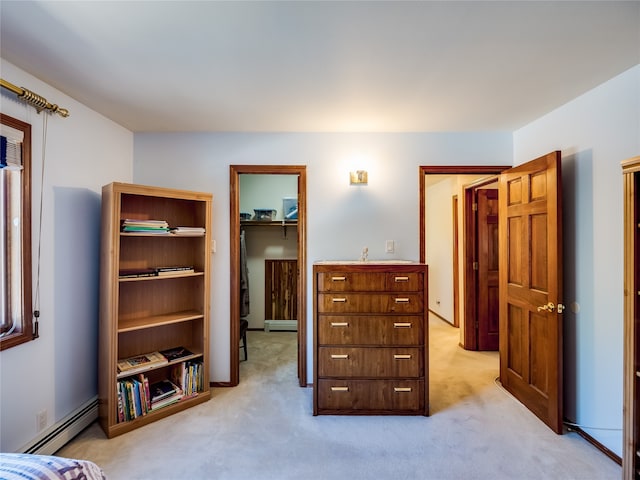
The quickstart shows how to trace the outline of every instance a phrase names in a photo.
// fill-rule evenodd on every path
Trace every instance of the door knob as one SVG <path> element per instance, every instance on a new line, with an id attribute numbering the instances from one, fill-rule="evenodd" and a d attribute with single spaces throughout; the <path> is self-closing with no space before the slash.
<path id="1" fill-rule="evenodd" d="M 555 304 L 552 302 L 550 302 L 545 305 L 539 306 L 537 307 L 537 311 L 544 311 L 552 313 L 555 311 Z"/>
<path id="2" fill-rule="evenodd" d="M 552 313 L 556 310 L 556 305 L 552 302 L 550 302 L 545 305 L 544 305 L 537 307 L 537 311 L 544 311 Z M 566 307 L 562 304 L 560 302 L 557 306 L 557 313 L 562 314 L 565 308 Z"/>

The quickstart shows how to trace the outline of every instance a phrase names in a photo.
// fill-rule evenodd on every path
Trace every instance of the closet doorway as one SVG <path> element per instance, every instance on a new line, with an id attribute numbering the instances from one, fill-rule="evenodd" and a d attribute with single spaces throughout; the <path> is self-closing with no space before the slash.
<path id="1" fill-rule="evenodd" d="M 274 225 L 268 228 L 281 229 L 282 235 L 295 235 L 297 246 L 296 258 L 297 270 L 296 289 L 297 349 L 297 367 L 299 385 L 306 387 L 307 372 L 306 359 L 306 235 L 306 166 L 279 165 L 230 165 L 230 317 L 230 386 L 239 385 L 239 362 L 241 299 L 240 294 L 242 281 L 241 266 L 241 224 L 240 193 L 241 175 L 290 175 L 297 178 L 297 223 L 296 227 L 288 226 L 286 220 L 279 225 Z M 270 208 L 274 206 L 264 206 Z"/>

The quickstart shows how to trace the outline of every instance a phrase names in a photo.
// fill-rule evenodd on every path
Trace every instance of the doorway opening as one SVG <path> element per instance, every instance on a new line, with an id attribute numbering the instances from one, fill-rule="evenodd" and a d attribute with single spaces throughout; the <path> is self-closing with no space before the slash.
<path id="1" fill-rule="evenodd" d="M 493 235 L 498 235 L 498 283 L 500 384 L 556 433 L 562 433 L 563 407 L 562 334 L 563 330 L 562 263 L 561 151 L 555 151 L 514 167 L 420 167 L 420 231 L 421 261 L 428 263 L 427 222 L 426 187 L 428 174 L 457 174 L 478 173 L 492 175 L 499 174 L 498 228 L 492 228 Z M 476 328 L 465 313 L 461 327 Z M 463 282 L 465 303 L 468 293 L 467 284 Z M 465 273 L 471 263 L 465 255 Z M 430 265 L 430 284 L 434 283 L 431 274 L 432 270 Z M 492 206 L 488 210 L 493 217 Z"/>
<path id="2" fill-rule="evenodd" d="M 242 283 L 241 264 L 242 251 L 241 244 L 241 224 L 240 193 L 241 175 L 275 175 L 294 176 L 297 180 L 297 216 L 294 229 L 289 220 L 282 219 L 280 223 L 267 220 L 272 227 L 281 230 L 283 235 L 295 235 L 296 250 L 295 259 L 297 273 L 295 282 L 297 345 L 297 371 L 300 386 L 306 386 L 307 371 L 306 360 L 306 277 L 306 166 L 250 165 L 230 165 L 230 174 L 230 311 L 230 386 L 238 385 L 240 378 L 240 357 L 239 352 L 240 336 L 241 300 L 240 292 Z M 267 221 L 261 225 L 267 225 Z"/>
<path id="3" fill-rule="evenodd" d="M 498 174 L 511 167 L 507 166 L 420 166 L 420 261 L 430 264 L 429 312 L 460 329 L 460 345 L 467 350 L 478 350 L 478 331 L 490 332 L 494 330 L 489 316 L 484 318 L 486 324 L 478 325 L 478 303 L 487 299 L 478 295 L 476 265 L 479 250 L 475 207 L 477 192 L 494 182 Z M 483 233 L 483 238 L 497 238 L 497 228 Z M 453 210 L 441 208 L 446 203 L 453 204 Z M 489 305 L 480 307 L 486 312 Z M 436 259 L 439 265 L 431 265 Z"/>

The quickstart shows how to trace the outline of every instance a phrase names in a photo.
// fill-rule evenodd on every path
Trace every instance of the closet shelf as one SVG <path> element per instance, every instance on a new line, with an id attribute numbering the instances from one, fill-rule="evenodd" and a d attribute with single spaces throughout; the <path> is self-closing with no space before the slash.
<path id="1" fill-rule="evenodd" d="M 241 227 L 282 227 L 284 239 L 287 237 L 287 227 L 297 227 L 297 220 L 274 220 L 270 221 L 254 220 L 244 220 L 240 222 Z"/>
<path id="2" fill-rule="evenodd" d="M 284 227 L 289 226 L 297 226 L 297 220 L 274 220 L 270 221 L 252 220 L 245 220 L 241 222 L 241 226 L 259 226 L 268 227 L 275 226 L 273 227 L 282 226 Z"/>

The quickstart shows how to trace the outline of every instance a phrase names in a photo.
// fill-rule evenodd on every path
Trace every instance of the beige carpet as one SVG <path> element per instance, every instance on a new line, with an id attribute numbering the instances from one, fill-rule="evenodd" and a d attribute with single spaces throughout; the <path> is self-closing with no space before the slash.
<path id="1" fill-rule="evenodd" d="M 621 468 L 575 433 L 556 435 L 497 384 L 498 358 L 496 353 L 468 352 L 458 347 L 458 330 L 437 319 L 430 321 L 431 417 L 312 416 L 312 388 L 299 388 L 296 376 L 296 333 L 249 331 L 249 361 L 241 363 L 241 385 L 235 388 L 214 389 L 212 401 L 108 441 L 96 422 L 57 453 L 63 456 L 89 459 L 102 466 L 110 479 L 297 479 L 542 479 L 621 479 Z"/>

